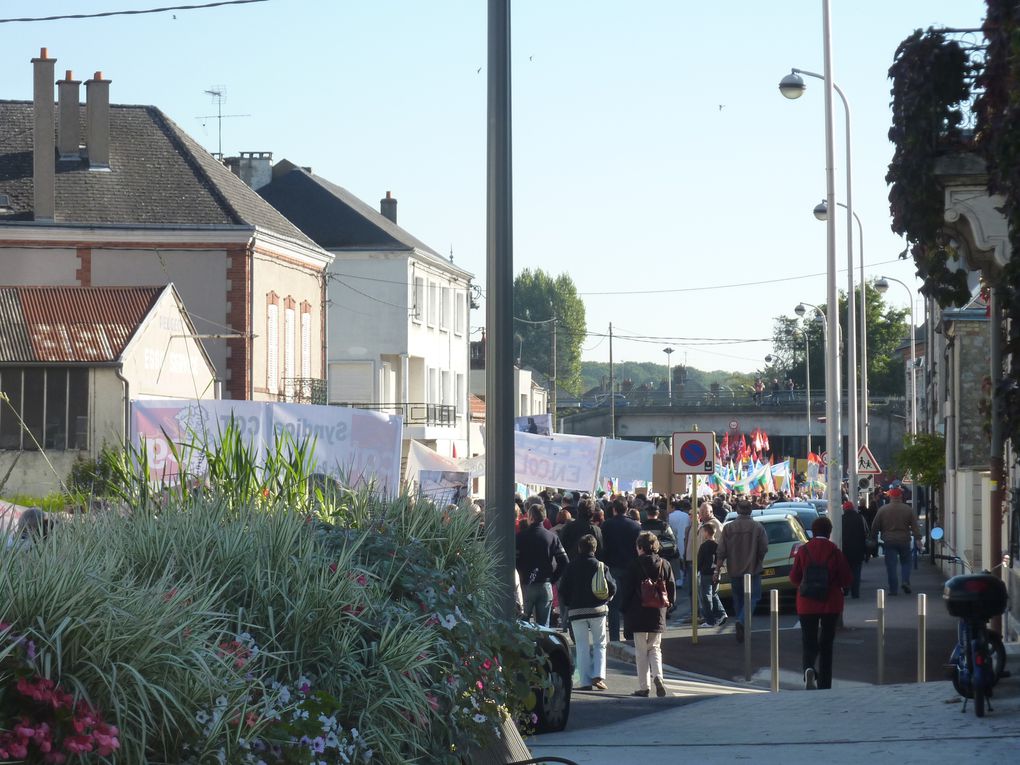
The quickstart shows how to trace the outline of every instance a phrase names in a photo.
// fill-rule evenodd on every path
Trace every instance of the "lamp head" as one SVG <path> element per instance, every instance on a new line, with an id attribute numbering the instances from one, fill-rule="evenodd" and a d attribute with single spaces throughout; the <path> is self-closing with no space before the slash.
<path id="1" fill-rule="evenodd" d="M 667 354 L 667 356 L 668 356 L 674 352 L 674 349 L 671 347 L 667 347 L 663 349 L 663 352 Z"/>
<path id="2" fill-rule="evenodd" d="M 806 307 L 802 302 L 795 307 L 794 312 L 798 317 L 803 317 L 807 311 Z"/>
<path id="3" fill-rule="evenodd" d="M 887 279 L 883 276 L 878 279 L 874 284 L 876 291 L 880 294 L 884 294 L 888 291 L 889 287 L 889 283 Z"/>
<path id="4" fill-rule="evenodd" d="M 794 72 L 792 72 L 781 79 L 779 86 L 780 91 L 787 99 L 796 99 L 800 97 L 807 88 L 802 78 Z"/>
<path id="5" fill-rule="evenodd" d="M 764 357 L 765 362 L 769 364 L 771 364 L 777 358 L 770 354 Z"/>
<path id="6" fill-rule="evenodd" d="M 814 217 L 821 221 L 827 220 L 828 215 L 827 200 L 823 199 L 820 203 L 815 206 L 813 210 Z"/>

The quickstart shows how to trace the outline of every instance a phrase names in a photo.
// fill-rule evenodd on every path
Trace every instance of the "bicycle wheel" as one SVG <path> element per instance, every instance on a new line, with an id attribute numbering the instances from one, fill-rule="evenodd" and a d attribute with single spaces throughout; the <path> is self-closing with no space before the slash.
<path id="1" fill-rule="evenodd" d="M 997 633 L 988 631 L 988 652 L 992 659 L 993 675 L 993 682 L 997 682 L 1001 677 L 1006 668 L 1007 658 L 1004 646 L 1001 638 Z"/>

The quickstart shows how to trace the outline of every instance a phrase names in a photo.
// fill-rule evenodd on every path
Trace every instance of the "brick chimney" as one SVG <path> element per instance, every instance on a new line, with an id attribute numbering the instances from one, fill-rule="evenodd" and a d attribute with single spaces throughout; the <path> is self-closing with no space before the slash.
<path id="1" fill-rule="evenodd" d="M 380 200 L 380 210 L 381 214 L 395 224 L 397 223 L 397 200 L 391 196 L 391 192 L 387 190 L 385 198 Z"/>
<path id="2" fill-rule="evenodd" d="M 80 124 L 79 107 L 80 81 L 75 80 L 71 70 L 67 70 L 64 79 L 57 82 L 58 94 L 58 136 L 57 145 L 60 161 L 80 161 Z"/>
<path id="3" fill-rule="evenodd" d="M 97 70 L 92 79 L 86 81 L 86 116 L 87 134 L 86 147 L 90 171 L 110 171 L 110 114 L 109 91 L 111 81 L 103 79 L 103 73 Z"/>
<path id="4" fill-rule="evenodd" d="M 225 165 L 237 176 L 253 189 L 257 190 L 271 182 L 273 178 L 272 152 L 240 152 L 238 157 L 228 157 L 223 160 Z"/>
<path id="5" fill-rule="evenodd" d="M 47 48 L 41 48 L 39 57 L 31 60 L 33 64 L 33 107 L 34 115 L 33 138 L 33 184 L 34 194 L 33 207 L 35 220 L 53 221 L 55 211 L 55 136 L 54 125 L 55 111 L 53 94 L 54 72 L 56 59 L 49 59 Z"/>

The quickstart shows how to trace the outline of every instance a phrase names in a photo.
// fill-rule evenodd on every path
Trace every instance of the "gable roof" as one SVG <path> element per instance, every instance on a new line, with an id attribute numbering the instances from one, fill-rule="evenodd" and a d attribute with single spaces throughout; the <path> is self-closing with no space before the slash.
<path id="1" fill-rule="evenodd" d="M 55 219 L 57 223 L 190 226 L 255 226 L 314 247 L 309 238 L 154 106 L 110 105 L 110 172 L 89 172 L 87 162 L 57 163 L 55 185 Z M 0 100 L 0 192 L 10 197 L 10 212 L 0 214 L 0 222 L 33 220 L 33 103 L 26 101 Z M 79 107 L 80 135 L 85 135 L 85 105 Z"/>
<path id="2" fill-rule="evenodd" d="M 165 290 L 173 289 L 167 287 L 12 287 L 0 288 L 0 363 L 95 363 L 112 362 L 119 359 L 130 340 Z"/>
<path id="3" fill-rule="evenodd" d="M 274 173 L 273 181 L 259 189 L 258 193 L 299 227 L 323 248 L 331 250 L 353 249 L 402 250 L 416 250 L 438 258 L 448 265 L 448 260 L 349 191 L 284 159 L 278 166 L 292 169 L 282 173 Z"/>

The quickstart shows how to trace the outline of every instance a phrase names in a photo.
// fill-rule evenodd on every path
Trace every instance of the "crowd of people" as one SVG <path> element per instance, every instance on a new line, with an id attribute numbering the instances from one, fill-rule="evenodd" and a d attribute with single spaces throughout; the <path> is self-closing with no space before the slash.
<path id="1" fill-rule="evenodd" d="M 701 627 L 723 626 L 731 618 L 718 594 L 720 569 L 725 568 L 732 589 L 736 642 L 745 640 L 744 574 L 750 574 L 752 610 L 760 600 L 763 563 L 770 543 L 763 525 L 752 519 L 753 510 L 791 499 L 782 493 L 754 496 L 717 494 L 692 505 L 690 497 L 629 494 L 590 496 L 581 492 L 546 492 L 515 500 L 518 509 L 516 570 L 519 578 L 518 600 L 524 618 L 572 631 L 581 690 L 607 690 L 606 663 L 608 642 L 633 641 L 638 678 L 636 696 L 667 695 L 663 681 L 661 642 L 670 615 L 677 606 L 677 590 L 686 586 L 696 588 Z M 921 537 L 915 510 L 904 502 L 900 488 L 879 492 L 857 505 L 845 500 L 841 511 L 842 549 L 830 541 L 833 519 L 825 514 L 813 520 L 809 542 L 796 549 L 790 574 L 802 634 L 804 685 L 806 689 L 831 688 L 834 637 L 845 597 L 860 598 L 861 566 L 883 545 L 890 595 L 910 592 L 911 548 Z"/>

